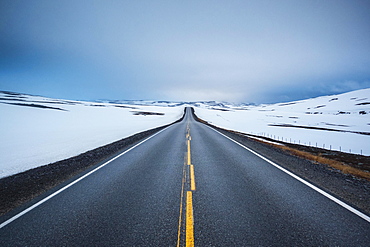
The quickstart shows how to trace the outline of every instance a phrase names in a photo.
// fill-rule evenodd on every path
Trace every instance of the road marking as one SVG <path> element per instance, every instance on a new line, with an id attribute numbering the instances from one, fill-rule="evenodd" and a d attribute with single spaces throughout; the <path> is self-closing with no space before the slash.
<path id="1" fill-rule="evenodd" d="M 182 233 L 184 233 L 184 241 L 186 247 L 194 247 L 194 232 L 193 209 L 193 204 L 192 193 L 196 190 L 194 166 L 191 162 L 191 142 L 190 127 L 188 122 L 186 133 L 187 147 L 187 151 L 184 158 L 183 174 L 182 183 L 182 189 L 180 199 L 180 212 L 178 228 L 178 232 L 177 247 L 180 247 L 181 237 L 182 239 Z M 183 199 L 185 190 L 186 190 L 186 198 L 185 203 Z M 184 213 L 184 225 L 182 218 Z M 181 231 L 183 226 L 185 227 L 184 231 Z M 188 183 L 186 189 L 185 188 L 185 183 Z M 185 210 L 182 209 L 185 207 Z M 183 203 L 185 204 L 183 207 Z M 189 175 L 186 174 L 189 173 Z"/>
<path id="2" fill-rule="evenodd" d="M 183 169 L 182 186 L 180 196 L 180 213 L 179 217 L 178 232 L 177 247 L 180 247 L 181 233 L 182 218 L 183 210 L 183 205 L 184 191 L 184 187 L 186 178 L 186 172 L 185 165 L 184 163 Z"/>
<path id="3" fill-rule="evenodd" d="M 194 191 L 196 190 L 195 181 L 194 167 L 191 163 L 190 168 L 190 188 L 193 192 Z"/>
<path id="4" fill-rule="evenodd" d="M 264 160 L 282 171 L 294 178 L 311 188 L 336 203 L 353 213 L 365 220 L 369 222 L 370 222 L 370 217 L 361 212 L 342 201 L 333 196 L 312 184 L 303 179 L 291 172 L 282 167 L 249 148 L 236 141 L 220 132 L 207 125 L 207 127 L 208 127 L 223 136 L 235 143 L 254 154 L 260 158 Z"/>
<path id="5" fill-rule="evenodd" d="M 91 171 L 75 180 L 57 191 L 38 202 L 19 213 L 4 222 L 0 224 L 0 229 L 4 227 L 25 214 L 57 195 L 72 186 L 88 176 L 92 174 L 105 166 L 111 162 L 117 159 L 133 149 L 137 147 L 167 129 L 173 125 L 171 125 L 167 127 L 154 134 L 142 141 L 125 151 L 109 160 L 103 164 Z"/>
<path id="6" fill-rule="evenodd" d="M 187 191 L 187 195 L 186 214 L 186 247 L 193 247 L 194 245 L 194 232 L 193 213 L 192 195 L 192 191 Z"/>
<path id="7" fill-rule="evenodd" d="M 190 165 L 191 163 L 191 150 L 190 145 L 190 141 L 188 138 L 187 143 L 187 164 Z"/>
<path id="8" fill-rule="evenodd" d="M 190 145 L 191 147 L 190 143 L 191 139 L 190 130 L 189 122 L 187 125 L 187 132 L 186 136 L 187 142 L 187 164 L 190 165 L 191 163 L 191 149 Z"/>

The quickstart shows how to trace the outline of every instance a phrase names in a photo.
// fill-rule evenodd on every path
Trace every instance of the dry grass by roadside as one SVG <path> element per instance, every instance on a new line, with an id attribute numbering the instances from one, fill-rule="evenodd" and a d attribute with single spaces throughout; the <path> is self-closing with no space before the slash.
<path id="1" fill-rule="evenodd" d="M 270 145 L 283 150 L 293 155 L 318 163 L 325 164 L 346 174 L 349 174 L 361 178 L 365 179 L 370 181 L 370 174 L 369 170 L 370 166 L 370 157 L 361 155 L 349 154 L 341 152 L 322 149 L 318 148 L 308 147 L 302 145 L 286 143 L 280 141 L 272 140 L 268 138 L 258 137 L 259 139 L 253 139 L 253 140 L 261 142 L 265 144 Z M 253 135 L 247 135 L 239 132 L 231 131 L 240 135 L 249 136 Z M 260 140 L 262 139 L 266 139 L 266 141 Z M 273 144 L 276 143 L 282 143 L 280 144 Z"/>
<path id="2" fill-rule="evenodd" d="M 315 162 L 328 165 L 333 168 L 341 171 L 344 173 L 353 175 L 362 178 L 366 179 L 370 181 L 370 173 L 367 171 L 356 168 L 344 163 L 344 162 L 339 161 L 323 157 L 321 153 L 317 154 L 314 154 L 296 149 L 286 146 L 268 143 L 266 144 L 268 144 L 287 151 L 292 154 Z"/>

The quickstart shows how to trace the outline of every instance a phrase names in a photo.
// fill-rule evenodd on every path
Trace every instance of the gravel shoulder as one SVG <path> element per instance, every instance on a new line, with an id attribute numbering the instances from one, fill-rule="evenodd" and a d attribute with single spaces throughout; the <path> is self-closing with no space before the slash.
<path id="1" fill-rule="evenodd" d="M 274 145 L 248 137 L 246 134 L 223 129 L 212 125 L 200 119 L 193 113 L 195 118 L 199 121 L 210 126 L 229 137 L 250 148 L 260 154 L 320 188 L 364 213 L 370 216 L 370 181 L 366 179 L 343 173 L 343 172 L 328 165 L 298 157 L 293 155 L 287 151 Z M 299 145 L 294 145 L 292 148 L 305 151 L 318 152 L 326 153 L 326 156 L 335 156 L 335 158 L 347 164 L 352 163 L 353 166 L 360 166 L 368 168 L 370 157 L 358 155 L 335 152 L 331 152 L 319 149 L 309 148 Z"/>

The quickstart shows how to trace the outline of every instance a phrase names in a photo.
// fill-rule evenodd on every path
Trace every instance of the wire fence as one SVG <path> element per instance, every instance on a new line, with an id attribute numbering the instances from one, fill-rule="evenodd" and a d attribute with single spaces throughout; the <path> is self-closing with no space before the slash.
<path id="1" fill-rule="evenodd" d="M 362 155 L 367 154 L 366 150 L 360 149 L 356 149 L 345 147 L 341 145 L 336 145 L 325 143 L 321 143 L 314 141 L 313 142 L 309 141 L 305 141 L 298 139 L 276 135 L 263 132 L 253 133 L 255 132 L 250 132 L 250 134 L 254 136 L 267 138 L 276 141 L 286 143 L 295 144 L 313 147 L 342 152 L 354 154 L 358 154 Z"/>

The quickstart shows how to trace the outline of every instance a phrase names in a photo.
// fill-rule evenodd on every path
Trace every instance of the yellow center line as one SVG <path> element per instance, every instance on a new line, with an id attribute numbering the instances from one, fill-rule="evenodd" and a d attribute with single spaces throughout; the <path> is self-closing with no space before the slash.
<path id="1" fill-rule="evenodd" d="M 190 135 L 187 141 L 187 164 L 190 165 L 191 163 L 191 155 L 190 140 Z"/>
<path id="2" fill-rule="evenodd" d="M 186 247 L 193 247 L 194 245 L 194 232 L 193 213 L 192 195 L 192 191 L 187 191 L 187 195 L 186 214 Z"/>
<path id="3" fill-rule="evenodd" d="M 196 189 L 195 182 L 194 167 L 191 163 L 190 168 L 190 189 L 193 191 L 197 190 Z"/>
<path id="4" fill-rule="evenodd" d="M 180 198 L 180 211 L 178 229 L 177 243 L 177 247 L 180 247 L 181 243 L 182 236 L 184 236 L 185 244 L 186 247 L 194 247 L 194 232 L 193 209 L 193 204 L 192 193 L 196 190 L 195 177 L 194 166 L 191 162 L 191 141 L 190 128 L 188 124 L 186 133 L 187 147 L 187 151 L 185 155 L 184 162 L 182 182 L 182 186 Z M 185 184 L 188 180 L 189 185 L 188 189 L 185 188 Z M 186 189 L 186 201 L 184 199 Z M 187 172 L 190 174 L 187 177 Z M 185 229 L 181 228 L 185 226 Z"/>
<path id="5" fill-rule="evenodd" d="M 184 191 L 184 187 L 186 174 L 185 163 L 183 169 L 182 185 L 180 197 L 180 212 L 179 217 L 178 232 L 177 247 L 180 247 L 181 231 L 182 220 L 183 208 L 183 203 Z"/>

